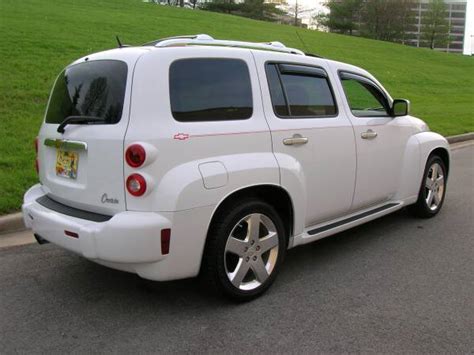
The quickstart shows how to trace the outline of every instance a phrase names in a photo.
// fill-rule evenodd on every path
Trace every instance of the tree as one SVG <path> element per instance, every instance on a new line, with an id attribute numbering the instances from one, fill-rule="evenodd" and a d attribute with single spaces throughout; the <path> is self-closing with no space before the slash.
<path id="1" fill-rule="evenodd" d="M 276 16 L 283 14 L 284 12 L 276 7 L 277 4 L 267 3 L 263 0 L 246 0 L 242 3 L 237 4 L 232 0 L 216 0 L 206 3 L 201 7 L 205 10 L 217 12 L 222 12 L 260 20 L 276 21 L 278 17 Z"/>
<path id="2" fill-rule="evenodd" d="M 301 16 L 305 13 L 311 12 L 315 9 L 311 8 L 308 8 L 308 7 L 301 4 L 300 0 L 295 0 L 295 2 L 290 4 L 286 4 L 285 8 L 285 12 L 294 19 L 292 20 L 294 26 L 300 26 L 301 24 Z"/>
<path id="3" fill-rule="evenodd" d="M 239 7 L 237 14 L 242 16 L 259 20 L 264 20 L 271 21 L 275 20 L 277 16 L 283 14 L 284 12 L 276 7 L 276 4 L 272 3 L 266 3 L 265 0 L 245 0 Z"/>
<path id="4" fill-rule="evenodd" d="M 399 17 L 398 30 L 399 34 L 397 40 L 404 44 L 407 39 L 413 38 L 413 34 L 409 34 L 416 31 L 415 22 L 416 22 L 415 15 L 415 4 L 414 0 L 400 0 L 400 4 L 398 16 Z"/>
<path id="5" fill-rule="evenodd" d="M 430 48 L 433 49 L 438 46 L 438 47 L 446 45 L 449 41 L 449 25 L 446 19 L 447 15 L 446 6 L 443 0 L 430 0 L 427 10 L 422 18 L 421 31 L 421 41 Z"/>
<path id="6" fill-rule="evenodd" d="M 348 0 L 344 1 L 330 0 L 324 5 L 329 9 L 329 14 L 322 14 L 317 16 L 317 21 L 321 24 L 329 28 L 330 32 L 337 32 L 352 35 L 354 30 L 357 29 L 360 11 L 364 0 Z"/>
<path id="7" fill-rule="evenodd" d="M 215 12 L 220 12 L 224 13 L 231 14 L 239 10 L 239 4 L 235 4 L 233 0 L 212 0 L 214 1 L 206 2 L 202 7 L 202 9 Z"/>
<path id="8" fill-rule="evenodd" d="M 361 11 L 361 36 L 388 41 L 397 41 L 404 42 L 407 33 L 414 21 L 414 0 L 366 0 Z"/>

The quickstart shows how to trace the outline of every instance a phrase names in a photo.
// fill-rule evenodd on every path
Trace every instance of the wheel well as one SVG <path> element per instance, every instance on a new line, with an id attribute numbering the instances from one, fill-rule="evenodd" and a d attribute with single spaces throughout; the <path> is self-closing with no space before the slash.
<path id="1" fill-rule="evenodd" d="M 215 211 L 211 220 L 211 225 L 220 210 L 226 208 L 226 206 L 235 204 L 240 199 L 252 197 L 260 199 L 271 205 L 278 213 L 284 225 L 287 238 L 291 235 L 293 231 L 294 215 L 292 201 L 287 191 L 280 187 L 275 185 L 258 185 L 241 189 L 232 193 L 223 200 Z"/>
<path id="2" fill-rule="evenodd" d="M 436 155 L 440 157 L 443 161 L 446 167 L 447 173 L 448 175 L 449 173 L 449 164 L 450 164 L 448 151 L 446 149 L 442 148 L 436 148 L 431 152 L 430 156 Z"/>

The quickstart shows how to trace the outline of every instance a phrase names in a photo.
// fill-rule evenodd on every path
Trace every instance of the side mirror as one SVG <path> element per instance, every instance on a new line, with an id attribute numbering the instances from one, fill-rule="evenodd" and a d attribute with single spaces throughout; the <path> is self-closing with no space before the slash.
<path id="1" fill-rule="evenodd" d="M 393 117 L 404 116 L 409 114 L 410 107 L 410 103 L 408 100 L 404 99 L 394 99 L 391 110 L 391 114 Z"/>

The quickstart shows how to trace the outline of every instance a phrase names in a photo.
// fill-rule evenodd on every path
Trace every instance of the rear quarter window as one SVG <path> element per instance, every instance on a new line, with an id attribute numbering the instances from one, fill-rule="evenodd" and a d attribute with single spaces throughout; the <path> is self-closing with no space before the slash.
<path id="1" fill-rule="evenodd" d="M 70 116 L 91 116 L 99 118 L 103 120 L 100 124 L 113 124 L 119 122 L 122 116 L 123 105 L 124 101 L 127 77 L 127 63 L 115 60 L 101 60 L 81 63 L 66 68 L 58 77 L 52 92 L 46 115 L 45 122 L 55 124 L 61 123 L 66 118 Z"/>
<path id="2" fill-rule="evenodd" d="M 173 117 L 178 121 L 184 122 L 211 121 L 242 120 L 250 118 L 253 110 L 252 91 L 249 71 L 247 65 L 243 60 L 219 58 L 195 58 L 191 59 L 183 59 L 173 62 L 170 67 L 169 80 L 171 108 Z"/>

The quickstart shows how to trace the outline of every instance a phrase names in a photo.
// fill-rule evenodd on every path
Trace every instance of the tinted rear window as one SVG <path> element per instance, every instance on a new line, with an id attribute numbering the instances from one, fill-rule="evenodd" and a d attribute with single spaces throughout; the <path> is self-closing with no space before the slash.
<path id="1" fill-rule="evenodd" d="M 103 123 L 112 124 L 119 122 L 121 118 L 125 93 L 127 74 L 127 64 L 123 62 L 114 60 L 103 60 L 82 63 L 74 65 L 64 70 L 59 76 L 52 92 L 46 116 L 46 123 L 61 123 L 67 116 L 91 116 L 103 119 Z"/>
<path id="2" fill-rule="evenodd" d="M 172 114 L 175 119 L 182 122 L 239 120 L 251 118 L 252 112 L 252 94 L 249 71 L 245 62 L 237 59 L 213 59 L 199 58 L 197 59 L 185 59 L 174 62 L 170 67 L 170 93 Z"/>

